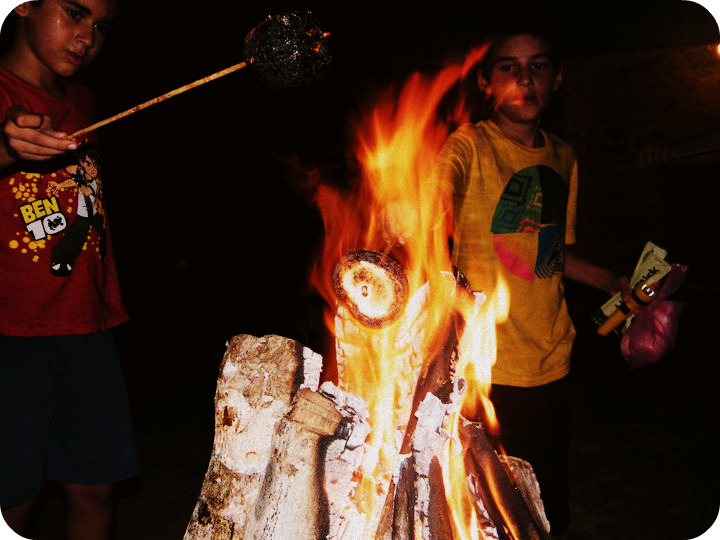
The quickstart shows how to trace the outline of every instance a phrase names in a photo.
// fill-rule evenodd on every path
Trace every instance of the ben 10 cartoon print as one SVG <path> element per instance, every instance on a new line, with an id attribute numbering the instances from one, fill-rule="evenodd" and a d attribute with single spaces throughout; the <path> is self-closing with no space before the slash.
<path id="1" fill-rule="evenodd" d="M 102 262 L 105 258 L 105 226 L 102 205 L 101 181 L 97 157 L 94 152 L 77 153 L 77 161 L 49 175 L 18 173 L 17 188 L 16 198 L 27 201 L 18 208 L 18 216 L 22 220 L 27 236 L 22 239 L 24 247 L 21 251 L 31 256 L 36 261 L 42 259 L 37 255 L 40 250 L 50 249 L 50 272 L 57 276 L 70 276 L 77 257 L 85 250 L 94 250 Z"/>

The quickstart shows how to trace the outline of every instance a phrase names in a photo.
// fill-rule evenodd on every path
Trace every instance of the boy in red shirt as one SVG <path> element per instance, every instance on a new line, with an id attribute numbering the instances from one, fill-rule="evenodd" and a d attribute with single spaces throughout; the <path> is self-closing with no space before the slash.
<path id="1" fill-rule="evenodd" d="M 102 176 L 94 136 L 75 142 L 66 135 L 94 123 L 94 97 L 88 89 L 67 79 L 97 57 L 117 9 L 117 0 L 40 0 L 22 3 L 14 9 L 13 42 L 0 58 L 0 117 L 5 135 L 0 146 L 0 385 L 0 505 L 5 520 L 18 534 L 29 535 L 29 513 L 46 480 L 60 482 L 67 500 L 68 538 L 110 538 L 112 526 L 113 483 L 137 475 L 138 467 L 125 387 L 111 329 L 128 319 L 120 295 L 103 201 Z"/>

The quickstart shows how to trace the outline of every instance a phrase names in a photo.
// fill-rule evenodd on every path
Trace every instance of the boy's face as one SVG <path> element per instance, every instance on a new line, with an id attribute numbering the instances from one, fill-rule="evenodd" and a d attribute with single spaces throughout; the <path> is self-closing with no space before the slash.
<path id="1" fill-rule="evenodd" d="M 42 67 L 61 77 L 69 77 L 92 62 L 99 52 L 103 44 L 116 10 L 116 0 L 44 0 L 40 2 L 26 2 L 16 7 L 16 14 L 25 19 L 27 43 L 33 58 L 37 60 Z"/>
<path id="2" fill-rule="evenodd" d="M 517 35 L 506 39 L 495 47 L 487 74 L 478 73 L 478 83 L 481 90 L 494 101 L 494 112 L 506 120 L 516 123 L 530 124 L 538 122 L 550 103 L 554 91 L 558 89 L 562 80 L 561 72 L 553 62 L 548 44 L 541 38 L 531 35 Z"/>

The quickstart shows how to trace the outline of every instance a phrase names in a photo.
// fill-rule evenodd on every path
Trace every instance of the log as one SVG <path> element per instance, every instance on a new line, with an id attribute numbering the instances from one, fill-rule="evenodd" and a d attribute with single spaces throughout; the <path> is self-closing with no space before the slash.
<path id="1" fill-rule="evenodd" d="M 255 509 L 250 515 L 245 534 L 246 539 L 273 539 L 314 540 L 326 537 L 329 531 L 329 521 L 328 502 L 323 487 L 324 470 L 323 466 L 324 444 L 328 437 L 333 436 L 340 425 L 342 417 L 330 399 L 308 389 L 299 389 L 292 410 L 279 424 L 273 447 L 272 456 Z"/>
<path id="2" fill-rule="evenodd" d="M 408 292 L 408 283 L 402 265 L 389 255 L 368 250 L 355 250 L 345 255 L 335 267 L 332 278 L 335 292 L 339 301 L 343 303 L 358 322 L 372 328 L 380 328 L 390 324 L 400 317 L 406 305 Z"/>
<path id="3" fill-rule="evenodd" d="M 465 449 L 465 466 L 470 478 L 472 490 L 482 502 L 485 510 L 494 524 L 501 540 L 547 540 L 550 534 L 538 521 L 523 497 L 522 493 L 495 452 L 482 424 L 478 422 L 468 422 L 460 427 L 460 437 Z"/>
<path id="4" fill-rule="evenodd" d="M 434 540 L 453 540 L 454 537 L 448 511 L 448 505 L 445 494 L 445 489 L 442 471 L 442 467 L 437 457 L 434 457 L 431 461 L 428 473 L 429 493 L 428 507 L 430 511 L 427 514 L 427 528 L 429 532 L 429 539 Z"/>
<path id="5" fill-rule="evenodd" d="M 322 394 L 331 398 L 344 418 L 339 430 L 343 432 L 341 437 L 330 440 L 325 455 L 324 472 L 324 487 L 328 497 L 330 514 L 328 540 L 362 538 L 365 527 L 366 518 L 356 506 L 353 497 L 358 484 L 357 473 L 361 466 L 365 448 L 364 444 L 371 430 L 368 420 L 367 404 L 361 397 L 342 390 L 327 380 L 320 388 Z"/>
<path id="6" fill-rule="evenodd" d="M 392 540 L 414 540 L 416 492 L 415 488 L 416 480 L 414 465 L 414 460 L 411 455 L 401 463 L 399 472 L 393 509 Z"/>
<path id="7" fill-rule="evenodd" d="M 415 472 L 415 490 L 416 496 L 415 515 L 420 527 L 415 531 L 420 533 L 424 540 L 453 540 L 453 534 L 450 517 L 450 512 L 446 498 L 441 465 L 439 459 L 447 443 L 449 433 L 445 428 L 450 413 L 456 410 L 464 389 L 464 380 L 457 378 L 454 390 L 443 400 L 429 392 L 418 407 L 415 415 L 417 419 L 412 447 L 412 455 Z"/>
<path id="8" fill-rule="evenodd" d="M 450 318 L 444 331 L 445 341 L 434 356 L 425 367 L 415 388 L 412 401 L 411 414 L 405 430 L 400 450 L 401 455 L 412 452 L 415 433 L 418 423 L 418 418 L 416 414 L 418 408 L 428 395 L 440 396 L 439 400 L 444 403 L 448 403 L 453 390 L 454 372 L 457 361 L 458 325 L 462 324 L 461 318 L 454 313 Z M 397 532 L 392 532 L 395 528 L 394 518 L 397 513 L 394 508 L 396 501 L 396 487 L 395 482 L 391 482 L 384 504 L 376 534 L 376 538 L 386 538 L 391 535 L 395 539 Z M 439 511 L 445 512 L 446 508 Z"/>
<path id="9" fill-rule="evenodd" d="M 512 456 L 506 456 L 498 453 L 498 457 L 532 513 L 537 523 L 541 525 L 544 531 L 550 531 L 550 524 L 546 516 L 538 482 L 531 464 L 525 460 Z"/>
<path id="10" fill-rule="evenodd" d="M 316 390 L 322 363 L 321 357 L 296 341 L 278 336 L 257 337 L 246 335 L 232 337 L 228 344 L 219 372 L 215 396 L 215 436 L 209 465 L 199 496 L 184 537 L 187 540 L 211 539 L 218 540 L 243 538 L 249 515 L 258 499 L 272 455 L 273 441 L 278 425 L 291 410 L 297 391 L 302 387 Z"/>
<path id="11" fill-rule="evenodd" d="M 426 351 L 424 347 L 424 327 L 428 314 L 423 308 L 430 292 L 429 283 L 425 283 L 408 299 L 406 308 L 399 320 L 389 327 L 382 329 L 381 333 L 368 331 L 367 325 L 360 324 L 343 304 L 338 304 L 335 319 L 336 352 L 339 387 L 349 393 L 364 391 L 356 382 L 366 374 L 353 372 L 351 368 L 365 365 L 365 356 L 379 357 L 387 344 L 391 342 L 398 354 L 394 361 L 396 365 L 404 367 L 391 381 L 395 386 L 394 394 L 397 400 L 393 412 L 393 436 L 397 446 L 393 451 L 398 452 L 412 414 L 413 398 L 418 379 L 426 362 Z M 361 482 L 370 477 L 375 484 L 374 492 L 378 503 L 364 512 L 365 528 L 358 537 L 379 539 L 392 537 L 393 510 L 391 504 L 383 504 L 386 500 L 393 501 L 391 477 L 397 470 L 372 470 L 372 448 L 367 462 L 371 463 L 367 475 L 361 478 Z M 376 447 L 375 452 L 384 450 Z M 378 426 L 374 424 L 373 429 L 377 430 Z"/>

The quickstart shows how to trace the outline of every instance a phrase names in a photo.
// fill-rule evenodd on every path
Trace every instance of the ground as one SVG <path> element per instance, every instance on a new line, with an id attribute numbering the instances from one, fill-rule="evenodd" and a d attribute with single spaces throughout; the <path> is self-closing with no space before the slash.
<path id="1" fill-rule="evenodd" d="M 686 301 L 675 349 L 655 364 L 630 371 L 620 354 L 617 337 L 597 337 L 587 315 L 603 298 L 579 286 L 568 287 L 568 298 L 579 329 L 572 371 L 574 382 L 574 429 L 570 455 L 573 520 L 562 540 L 688 540 L 706 532 L 718 514 L 718 477 L 714 462 L 719 452 L 716 425 L 717 407 L 713 355 L 708 352 L 714 307 L 719 293 L 693 289 L 684 290 L 681 300 Z M 121 350 L 126 356 L 129 391 L 133 407 L 142 472 L 141 477 L 123 485 L 118 507 L 117 540 L 174 540 L 182 538 L 202 484 L 212 448 L 215 371 L 225 348 L 222 337 L 194 335 L 183 321 L 166 318 L 167 326 L 155 325 L 155 333 L 148 332 L 146 340 L 135 341 L 137 328 L 129 327 L 119 333 Z M 43 518 L 41 540 L 60 539 L 61 503 L 51 491 Z"/>

